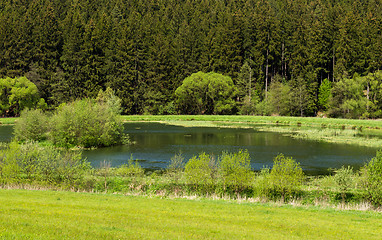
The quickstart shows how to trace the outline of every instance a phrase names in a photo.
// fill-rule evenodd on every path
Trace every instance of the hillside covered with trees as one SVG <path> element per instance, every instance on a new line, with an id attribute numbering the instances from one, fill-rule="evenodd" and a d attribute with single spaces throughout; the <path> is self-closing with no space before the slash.
<path id="1" fill-rule="evenodd" d="M 229 87 L 228 101 L 233 107 L 227 110 L 225 103 L 212 112 L 269 115 L 314 116 L 323 111 L 333 117 L 366 118 L 382 118 L 382 50 L 382 1 L 375 0 L 205 0 L 1 0 L 0 5 L 0 79 L 25 77 L 37 86 L 40 95 L 49 106 L 56 106 L 62 103 L 88 97 L 95 98 L 101 89 L 112 88 L 121 100 L 124 114 L 172 114 L 177 113 L 196 114 L 194 110 L 183 112 L 186 108 L 181 104 L 182 96 L 175 94 L 186 78 L 197 72 L 215 72 L 231 78 L 234 85 Z M 1 87 L 0 97 L 6 94 L 7 88 Z"/>

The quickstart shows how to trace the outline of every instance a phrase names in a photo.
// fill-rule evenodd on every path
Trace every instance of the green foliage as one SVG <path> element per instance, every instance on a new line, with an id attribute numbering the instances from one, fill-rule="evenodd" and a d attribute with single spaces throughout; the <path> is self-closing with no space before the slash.
<path id="1" fill-rule="evenodd" d="M 185 166 L 185 175 L 189 184 L 196 186 L 196 188 L 201 187 L 207 187 L 213 183 L 216 177 L 216 173 L 217 167 L 215 161 L 213 157 L 205 153 L 201 153 L 198 157 L 195 156 L 189 160 Z"/>
<path id="2" fill-rule="evenodd" d="M 51 184 L 67 184 L 74 187 L 77 180 L 82 178 L 85 172 L 90 168 L 90 164 L 86 160 L 82 159 L 80 150 L 79 152 L 60 151 L 51 146 L 46 147 L 42 147 L 36 142 L 27 142 L 24 144 L 19 144 L 15 142 L 12 142 L 7 149 L 0 150 L 0 165 L 1 179 L 6 182 L 10 182 L 18 180 L 36 181 Z"/>
<path id="3" fill-rule="evenodd" d="M 253 180 L 253 173 L 251 170 L 250 161 L 250 157 L 248 151 L 244 151 L 240 150 L 239 152 L 229 154 L 224 152 L 220 158 L 219 165 L 219 171 L 220 177 L 225 187 L 226 186 L 231 187 L 237 192 L 239 192 L 250 185 Z"/>
<path id="4" fill-rule="evenodd" d="M 353 167 L 352 169 L 349 165 L 346 169 L 343 165 L 341 168 L 335 171 L 335 174 L 334 179 L 341 192 L 342 201 L 343 201 L 344 203 L 347 190 L 353 185 L 354 181 L 354 176 Z"/>
<path id="5" fill-rule="evenodd" d="M 354 79 L 343 78 L 338 82 L 335 83 L 332 89 L 332 96 L 330 99 L 330 105 L 329 114 L 334 117 L 357 118 L 361 117 L 366 111 L 367 103 L 367 99 L 364 94 L 365 86 L 365 80 L 359 77 L 355 77 Z"/>
<path id="6" fill-rule="evenodd" d="M 184 157 L 183 157 L 181 152 L 178 152 L 180 153 L 174 155 L 170 160 L 170 162 L 166 169 L 168 173 L 175 173 L 183 171 L 185 167 Z"/>
<path id="7" fill-rule="evenodd" d="M 96 100 L 99 104 L 103 104 L 107 106 L 110 110 L 111 112 L 116 114 L 120 114 L 122 110 L 121 107 L 121 99 L 116 96 L 114 90 L 109 87 L 104 91 L 101 89 L 98 94 Z"/>
<path id="8" fill-rule="evenodd" d="M 240 112 L 239 113 L 243 115 L 249 115 L 256 114 L 256 113 L 261 115 L 263 111 L 262 110 L 258 110 L 259 101 L 259 97 L 257 95 L 253 95 L 253 96 L 251 99 L 249 96 L 245 96 L 243 100 L 242 104 L 240 108 Z"/>
<path id="9" fill-rule="evenodd" d="M 123 124 L 119 114 L 120 110 L 120 99 L 115 96 L 112 90 L 108 88 L 105 92 L 100 91 L 97 100 L 87 99 L 80 100 L 70 103 L 61 105 L 52 115 L 48 117 L 41 110 L 27 110 L 23 112 L 19 122 L 17 122 L 15 128 L 15 136 L 17 140 L 42 140 L 47 139 L 57 146 L 66 147 L 71 147 L 75 146 L 88 147 L 108 146 L 120 144 L 128 143 L 128 138 L 123 132 Z"/>
<path id="10" fill-rule="evenodd" d="M 177 100 L 176 101 L 178 108 L 182 113 L 193 114 L 230 114 L 235 112 L 235 102 L 233 98 L 235 97 L 236 89 L 231 78 L 217 73 L 212 72 L 208 73 L 199 72 L 193 74 L 185 79 L 182 84 L 175 92 Z"/>
<path id="11" fill-rule="evenodd" d="M 301 186 L 305 177 L 301 167 L 294 159 L 290 157 L 286 157 L 282 154 L 280 154 L 274 158 L 273 166 L 270 173 L 269 178 L 275 190 L 281 194 L 283 199 L 284 200 Z"/>
<path id="12" fill-rule="evenodd" d="M 267 99 L 265 99 L 257 104 L 256 107 L 256 113 L 261 116 L 269 116 L 271 115 L 273 110 L 273 106 L 270 103 L 269 98 Z"/>
<path id="13" fill-rule="evenodd" d="M 16 140 L 20 141 L 31 140 L 37 141 L 46 140 L 49 129 L 49 124 L 48 117 L 42 110 L 38 109 L 32 110 L 26 109 L 21 112 L 20 117 L 17 122 L 14 128 L 14 136 Z"/>
<path id="14" fill-rule="evenodd" d="M 50 138 L 54 144 L 65 147 L 74 146 L 92 147 L 97 146 L 109 146 L 119 144 L 121 144 L 123 139 L 123 125 L 121 120 L 116 112 L 113 112 L 113 108 L 110 108 L 109 105 L 101 102 L 99 103 L 89 99 L 83 99 L 64 105 L 57 109 L 51 120 L 51 127 Z"/>
<path id="15" fill-rule="evenodd" d="M 254 196 L 257 197 L 261 197 L 265 198 L 268 197 L 272 197 L 270 195 L 272 188 L 272 184 L 270 180 L 270 169 L 268 168 L 262 168 L 255 178 L 253 186 L 254 190 Z"/>
<path id="16" fill-rule="evenodd" d="M 377 72 L 369 73 L 367 76 L 363 77 L 365 79 L 366 85 L 366 91 L 363 92 L 366 93 L 366 97 L 368 101 L 366 106 L 368 113 L 369 117 L 374 118 L 381 118 L 382 116 L 382 71 L 375 71 Z"/>
<path id="17" fill-rule="evenodd" d="M 252 82 L 254 80 L 253 77 L 253 73 L 252 69 L 246 60 L 240 70 L 238 77 L 236 81 L 236 85 L 238 90 L 238 97 L 241 97 L 239 98 L 244 99 L 245 96 L 248 96 L 250 99 L 255 90 L 252 89 L 254 86 Z"/>
<path id="18" fill-rule="evenodd" d="M 39 108 L 43 109 L 47 107 L 44 99 L 40 98 L 38 90 L 35 84 L 29 81 L 26 77 L 12 78 L 7 77 L 7 78 L 0 79 L 0 116 L 18 116 L 23 109 L 28 108 Z"/>
<path id="19" fill-rule="evenodd" d="M 298 78 L 290 80 L 290 108 L 291 106 L 290 113 L 293 116 L 298 116 L 302 117 L 305 116 L 310 116 L 314 115 L 315 109 L 314 101 L 315 97 L 309 92 L 311 91 L 316 92 L 315 87 L 316 83 L 309 84 L 309 79 L 305 79 L 301 76 L 297 77 Z"/>
<path id="20" fill-rule="evenodd" d="M 270 105 L 267 107 L 271 109 L 271 113 L 278 115 L 286 115 L 290 112 L 291 102 L 291 90 L 288 84 L 283 83 L 280 78 L 277 78 L 271 83 L 270 87 L 267 101 L 265 101 L 265 103 Z"/>
<path id="21" fill-rule="evenodd" d="M 365 167 L 366 169 L 366 185 L 368 193 L 369 193 L 371 202 L 375 204 L 376 205 L 382 205 L 382 155 L 382 151 L 378 151 L 376 155 L 371 161 L 367 163 Z"/>
<path id="22" fill-rule="evenodd" d="M 143 175 L 144 173 L 144 171 L 137 160 L 133 160 L 133 158 L 130 158 L 127 164 L 124 164 L 119 167 L 118 167 L 116 171 L 119 176 L 128 177 L 138 177 Z"/>
<path id="23" fill-rule="evenodd" d="M 346 169 L 343 165 L 341 168 L 335 171 L 334 179 L 339 188 L 342 192 L 346 192 L 352 185 L 353 183 L 354 175 L 353 168 L 349 166 Z"/>
<path id="24" fill-rule="evenodd" d="M 329 105 L 329 100 L 331 96 L 331 91 L 332 85 L 330 81 L 327 78 L 323 80 L 319 88 L 318 101 L 318 108 L 321 110 L 325 111 L 328 109 Z"/>

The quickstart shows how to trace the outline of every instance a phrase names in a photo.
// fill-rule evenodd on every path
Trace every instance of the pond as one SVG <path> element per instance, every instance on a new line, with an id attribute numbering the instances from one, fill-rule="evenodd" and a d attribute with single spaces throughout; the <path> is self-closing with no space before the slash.
<path id="1" fill-rule="evenodd" d="M 153 170 L 166 168 L 173 156 L 180 151 L 186 160 L 202 152 L 219 156 L 223 151 L 230 152 L 236 152 L 242 149 L 248 151 L 252 160 L 251 164 L 253 169 L 258 170 L 266 166 L 271 167 L 274 157 L 280 153 L 294 158 L 299 162 L 306 173 L 314 175 L 328 173 L 328 168 L 338 168 L 349 165 L 357 169 L 370 159 L 375 156 L 377 149 L 351 145 L 326 143 L 316 141 L 300 140 L 285 136 L 279 133 L 263 132 L 256 131 L 255 129 L 206 127 L 184 127 L 168 125 L 157 123 L 125 123 L 125 130 L 135 144 L 128 146 L 120 146 L 83 151 L 83 154 L 94 167 L 99 167 L 101 162 L 105 160 L 110 162 L 112 166 L 118 166 L 127 162 L 130 158 L 137 159 L 143 168 Z M 0 131 L 0 141 L 7 141 L 11 140 L 12 126 L 1 126 Z"/>

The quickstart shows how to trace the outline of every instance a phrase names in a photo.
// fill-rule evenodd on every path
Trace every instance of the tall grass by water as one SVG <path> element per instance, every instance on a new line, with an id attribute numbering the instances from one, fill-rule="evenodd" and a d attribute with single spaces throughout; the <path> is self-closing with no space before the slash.
<path id="1" fill-rule="evenodd" d="M 10 187 L 21 188 L 30 187 L 105 193 L 135 194 L 153 196 L 174 197 L 200 196 L 207 197 L 256 199 L 256 201 L 280 201 L 288 203 L 295 202 L 304 205 L 345 205 L 355 208 L 366 203 L 370 209 L 381 206 L 382 202 L 378 195 L 381 191 L 379 175 L 382 171 L 382 152 L 378 152 L 375 158 L 358 171 L 333 171 L 333 175 L 325 176 L 305 176 L 299 164 L 292 158 L 281 154 L 276 157 L 272 169 L 264 168 L 259 172 L 253 172 L 249 164 L 251 160 L 247 151 L 240 151 L 236 153 L 223 153 L 219 156 L 201 153 L 188 160 L 184 159 L 179 153 L 171 159 L 168 169 L 154 172 L 144 171 L 137 160 L 131 159 L 120 167 L 114 168 L 106 161 L 100 162 L 100 168 L 91 168 L 85 159 L 80 159 L 81 151 L 69 152 L 62 152 L 49 146 L 44 147 L 35 142 L 19 144 L 13 142 L 8 146 L 1 146 L 0 153 L 0 186 L 4 188 Z M 341 181 L 337 183 L 337 174 L 341 172 Z"/>
<path id="2" fill-rule="evenodd" d="M 362 146 L 378 148 L 382 147 L 382 131 L 374 132 L 371 130 L 366 130 L 362 131 L 355 129 L 324 128 L 294 127 L 282 127 L 269 126 L 265 127 L 261 127 L 255 128 L 260 131 L 283 133 L 282 134 L 298 139 L 321 141 L 332 143 L 347 144 L 352 144 Z"/>

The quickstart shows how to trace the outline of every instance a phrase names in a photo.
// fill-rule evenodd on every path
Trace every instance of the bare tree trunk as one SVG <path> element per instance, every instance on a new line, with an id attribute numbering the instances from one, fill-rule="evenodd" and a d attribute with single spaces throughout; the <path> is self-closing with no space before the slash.
<path id="1" fill-rule="evenodd" d="M 269 66 L 268 65 L 269 61 L 268 63 L 269 57 L 269 44 L 270 36 L 268 31 L 267 39 L 268 47 L 267 45 L 266 60 L 266 67 L 265 80 L 266 84 L 265 89 L 265 98 L 267 98 L 268 84 L 268 70 Z"/>
<path id="2" fill-rule="evenodd" d="M 335 76 L 335 51 L 333 46 L 333 54 L 332 59 L 333 64 L 333 68 L 332 72 L 333 70 L 332 77 L 332 82 L 334 82 L 335 78 L 334 74 Z"/>
<path id="3" fill-rule="evenodd" d="M 369 98 L 370 100 L 369 93 L 370 89 L 369 88 L 369 79 L 367 82 L 367 92 L 366 90 L 367 98 L 367 104 L 366 107 L 368 113 L 369 110 Z"/>
<path id="4" fill-rule="evenodd" d="M 265 98 L 267 98 L 268 84 L 268 61 L 269 49 L 267 49 L 266 60 L 266 66 L 265 81 L 265 85 L 266 83 L 265 88 Z"/>
<path id="5" fill-rule="evenodd" d="M 286 74 L 284 66 L 284 46 L 285 48 L 284 43 L 283 41 L 282 46 L 282 64 L 281 62 L 282 70 L 282 75 L 285 79 Z"/>
<path id="6" fill-rule="evenodd" d="M 251 84 L 252 70 L 250 66 L 249 70 L 250 68 L 249 81 L 249 93 L 248 91 L 249 98 L 250 103 L 251 101 Z"/>

